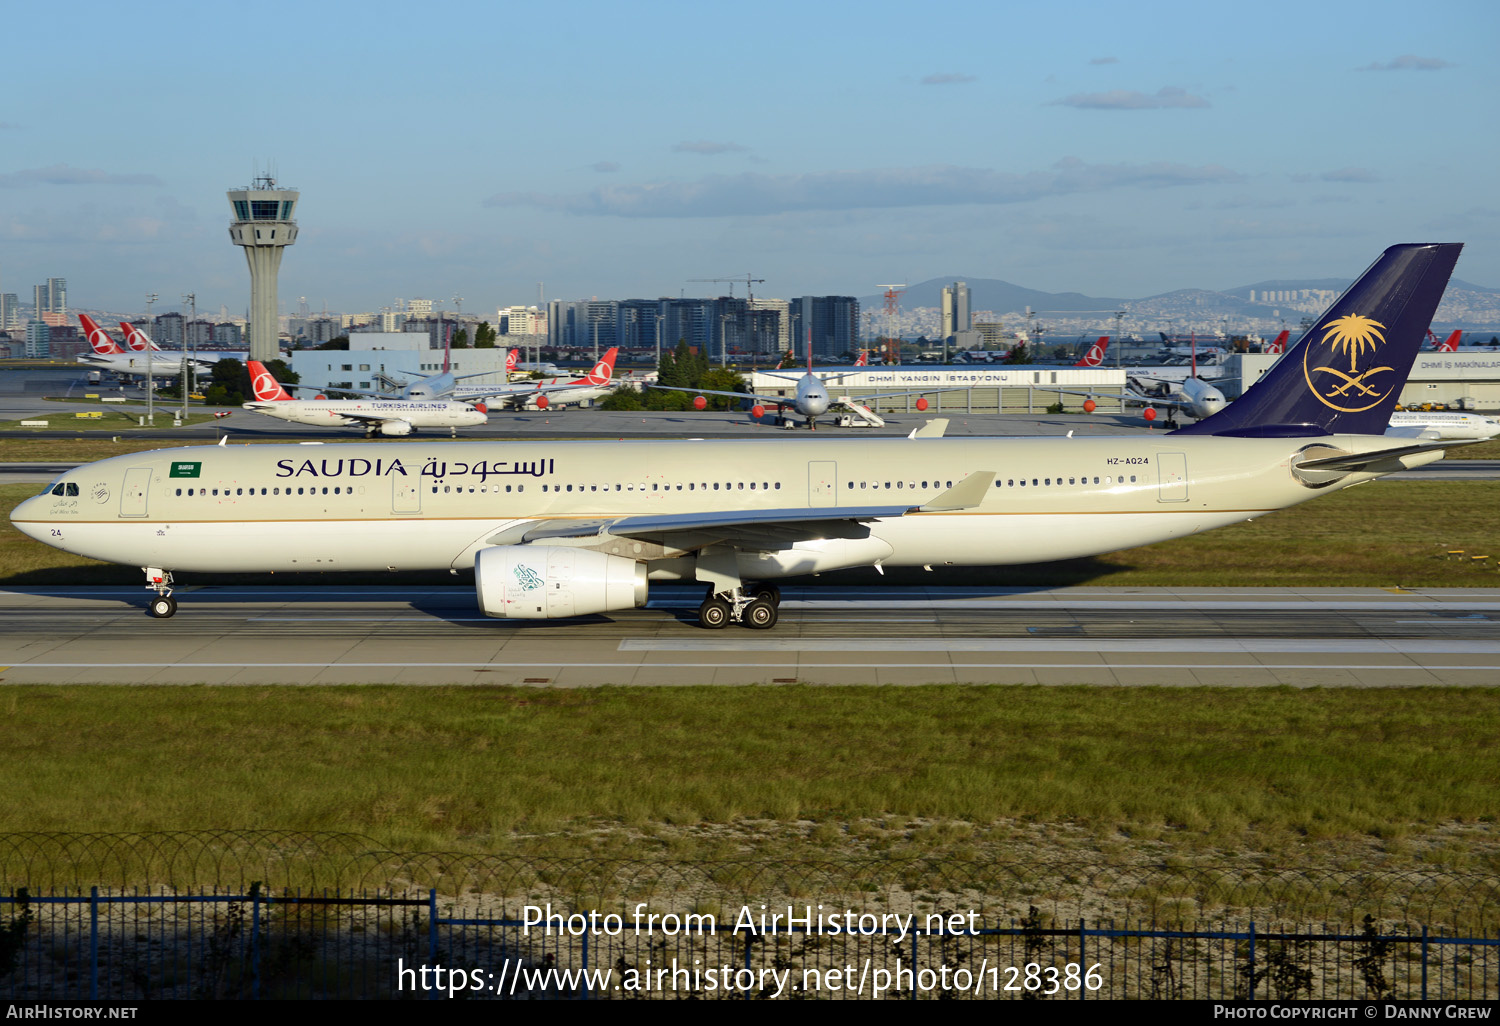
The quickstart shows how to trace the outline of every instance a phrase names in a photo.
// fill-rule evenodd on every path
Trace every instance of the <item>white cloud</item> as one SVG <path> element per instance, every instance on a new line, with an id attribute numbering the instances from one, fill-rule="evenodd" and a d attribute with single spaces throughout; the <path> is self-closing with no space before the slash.
<path id="1" fill-rule="evenodd" d="M 967 84 L 977 81 L 976 76 L 960 73 L 939 73 L 927 75 L 920 80 L 921 84 L 926 85 Z"/>
<path id="2" fill-rule="evenodd" d="M 590 169 L 599 173 L 612 173 L 621 170 L 621 165 L 612 161 L 600 161 L 590 165 Z"/>

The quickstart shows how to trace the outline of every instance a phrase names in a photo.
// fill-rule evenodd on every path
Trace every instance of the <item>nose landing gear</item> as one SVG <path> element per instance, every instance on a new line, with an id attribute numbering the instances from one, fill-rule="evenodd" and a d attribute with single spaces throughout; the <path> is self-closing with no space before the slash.
<path id="1" fill-rule="evenodd" d="M 157 593 L 148 605 L 148 614 L 154 618 L 168 618 L 174 615 L 177 610 L 177 601 L 172 596 L 173 575 L 168 571 L 152 567 L 143 568 L 147 578 L 146 588 Z"/>

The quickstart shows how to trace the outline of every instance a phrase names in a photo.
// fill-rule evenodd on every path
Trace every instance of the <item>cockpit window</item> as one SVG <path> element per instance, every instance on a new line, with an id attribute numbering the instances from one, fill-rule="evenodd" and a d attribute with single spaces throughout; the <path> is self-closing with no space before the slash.
<path id="1" fill-rule="evenodd" d="M 55 496 L 63 496 L 65 493 L 65 484 L 59 483 L 51 489 L 51 494 Z"/>
<path id="2" fill-rule="evenodd" d="M 76 496 L 80 495 L 78 483 L 68 483 L 66 486 L 66 490 L 65 494 L 68 496 Z"/>

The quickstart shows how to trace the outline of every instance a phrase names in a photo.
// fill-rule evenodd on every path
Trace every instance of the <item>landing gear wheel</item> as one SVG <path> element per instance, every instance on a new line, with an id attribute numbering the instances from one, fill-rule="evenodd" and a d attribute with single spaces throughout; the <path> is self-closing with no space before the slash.
<path id="1" fill-rule="evenodd" d="M 155 618 L 168 618 L 174 615 L 177 610 L 177 603 L 175 599 L 169 596 L 159 596 L 150 601 L 148 609 L 149 615 Z"/>
<path id="2" fill-rule="evenodd" d="M 762 595 L 754 600 L 743 609 L 742 616 L 742 623 L 747 629 L 766 630 L 775 626 L 779 618 L 778 608 L 766 596 Z"/>
<path id="3" fill-rule="evenodd" d="M 711 597 L 703 602 L 699 609 L 700 626 L 706 629 L 722 629 L 728 624 L 731 618 L 731 608 L 728 603 L 716 597 Z"/>
<path id="4" fill-rule="evenodd" d="M 750 590 L 753 595 L 766 598 L 774 605 L 779 607 L 781 599 L 781 593 L 779 587 L 773 584 L 762 583 L 752 586 Z"/>

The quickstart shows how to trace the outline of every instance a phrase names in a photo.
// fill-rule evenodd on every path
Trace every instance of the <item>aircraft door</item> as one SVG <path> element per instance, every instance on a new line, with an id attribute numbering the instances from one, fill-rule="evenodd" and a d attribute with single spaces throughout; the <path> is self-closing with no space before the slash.
<path id="1" fill-rule="evenodd" d="M 127 470 L 121 497 L 120 517 L 145 517 L 148 511 L 147 501 L 150 482 L 154 471 L 149 467 L 140 467 Z"/>
<path id="2" fill-rule="evenodd" d="M 1159 502 L 1186 502 L 1188 498 L 1188 490 L 1186 466 L 1186 458 L 1184 453 L 1157 453 L 1157 459 L 1159 478 Z"/>
<path id="3" fill-rule="evenodd" d="M 835 461 L 813 461 L 808 464 L 809 505 L 813 507 L 831 507 L 837 505 L 837 465 Z"/>
<path id="4" fill-rule="evenodd" d="M 393 513 L 400 515 L 415 515 L 421 513 L 421 503 L 420 478 L 414 479 L 402 476 L 395 476 L 391 479 L 393 483 Z"/>

